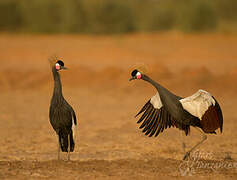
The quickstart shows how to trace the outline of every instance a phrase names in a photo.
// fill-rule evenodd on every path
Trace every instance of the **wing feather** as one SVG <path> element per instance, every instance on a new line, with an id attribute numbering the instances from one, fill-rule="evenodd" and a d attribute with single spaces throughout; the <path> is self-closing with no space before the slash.
<path id="1" fill-rule="evenodd" d="M 205 133 L 215 133 L 215 130 L 219 128 L 222 133 L 223 123 L 223 117 L 221 109 L 218 103 L 214 97 L 209 93 L 203 90 L 199 90 L 194 94 L 186 98 L 180 100 L 181 103 L 184 109 L 194 116 L 200 119 L 201 127 Z"/>
<path id="2" fill-rule="evenodd" d="M 151 133 L 150 133 L 149 137 L 152 137 L 155 133 L 158 127 L 160 118 L 160 109 L 159 112 L 157 114 L 155 119 L 156 119 L 154 126 Z"/>
<path id="3" fill-rule="evenodd" d="M 163 111 L 161 111 L 159 122 L 156 134 L 155 133 L 155 137 L 157 137 L 159 135 L 163 121 Z"/>
<path id="4" fill-rule="evenodd" d="M 143 112 L 148 109 L 149 106 L 151 106 L 150 102 L 148 101 L 143 107 L 136 115 L 135 117 L 136 117 Z"/>
<path id="5" fill-rule="evenodd" d="M 149 132 L 149 131 L 153 125 L 153 124 L 155 121 L 155 117 L 158 110 L 159 109 L 155 109 L 153 114 L 150 120 L 150 121 L 147 125 L 143 130 L 142 132 L 146 132 L 146 136 L 148 131 Z M 148 133 L 148 134 L 149 134 L 150 133 Z"/>
<path id="6" fill-rule="evenodd" d="M 159 113 L 158 114 L 159 110 L 157 109 L 155 113 L 155 116 L 154 117 L 151 125 L 147 131 L 145 135 L 149 135 L 153 130 L 154 129 L 157 122 L 157 117 Z"/>
<path id="7" fill-rule="evenodd" d="M 223 128 L 223 116 L 222 111 L 219 104 L 217 100 L 213 97 L 215 99 L 216 103 L 215 105 L 217 114 L 219 121 L 220 127 L 220 131 L 222 134 Z"/>
<path id="8" fill-rule="evenodd" d="M 142 129 L 147 123 L 149 123 L 150 120 L 155 110 L 154 107 L 149 114 L 148 114 L 146 118 L 143 122 L 141 126 L 138 128 Z"/>
<path id="9" fill-rule="evenodd" d="M 167 124 L 167 119 L 168 115 L 166 114 L 169 112 L 165 111 L 164 111 L 163 115 L 163 119 L 162 117 L 163 121 L 161 129 L 161 132 L 163 132 Z"/>
<path id="10" fill-rule="evenodd" d="M 215 105 L 215 101 L 211 95 L 211 94 L 203 90 L 198 90 L 196 93 L 191 96 L 181 99 L 180 101 L 184 109 L 194 116 L 199 118 L 201 120 L 203 115 L 211 105 Z"/>
<path id="11" fill-rule="evenodd" d="M 142 122 L 143 119 L 149 114 L 152 109 L 152 105 L 150 104 L 149 106 L 140 118 L 137 122 L 138 123 Z"/>
<path id="12" fill-rule="evenodd" d="M 176 121 L 173 119 L 169 113 L 162 104 L 159 94 L 160 93 L 156 93 L 142 108 L 137 114 L 135 117 L 136 117 L 142 113 L 143 113 L 139 120 L 138 119 L 137 123 L 142 123 L 140 127 L 139 128 L 144 130 L 141 131 L 150 137 L 154 136 L 153 135 L 157 136 L 166 129 L 174 126 L 179 128 L 182 130 L 186 131 L 186 126 L 178 126 Z M 177 97 L 180 99 L 183 99 L 179 97 Z M 185 128 L 181 128 L 184 127 L 185 127 Z"/>
<path id="13" fill-rule="evenodd" d="M 77 124 L 77 120 L 76 115 L 74 110 L 72 108 L 72 115 L 74 122 L 75 127 Z"/>
<path id="14" fill-rule="evenodd" d="M 210 106 L 203 116 L 201 121 L 201 125 L 204 132 L 207 133 L 215 133 L 215 129 L 216 131 L 219 127 L 222 134 L 223 126 L 223 117 L 221 109 L 217 101 L 216 100 L 215 106 Z"/>

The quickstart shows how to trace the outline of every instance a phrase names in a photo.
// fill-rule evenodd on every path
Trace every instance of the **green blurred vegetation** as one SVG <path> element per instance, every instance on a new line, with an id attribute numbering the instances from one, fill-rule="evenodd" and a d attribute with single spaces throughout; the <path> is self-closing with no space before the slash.
<path id="1" fill-rule="evenodd" d="M 143 31 L 144 32 L 170 30 L 174 29 L 187 32 L 220 31 L 218 30 L 231 31 L 237 31 L 237 0 L 126 0 L 40 0 L 0 0 L 0 31 L 20 32 L 41 33 L 92 33 L 101 34 L 122 33 Z"/>

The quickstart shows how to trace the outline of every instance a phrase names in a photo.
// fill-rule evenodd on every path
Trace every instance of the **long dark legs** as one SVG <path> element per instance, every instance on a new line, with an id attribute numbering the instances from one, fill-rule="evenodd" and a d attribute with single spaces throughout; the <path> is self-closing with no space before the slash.
<path id="1" fill-rule="evenodd" d="M 69 162 L 70 158 L 70 152 L 73 151 L 74 147 L 73 137 L 72 136 L 72 131 L 71 133 L 67 135 L 68 134 L 59 134 L 58 139 L 58 160 L 60 160 L 60 154 L 61 150 L 63 152 L 67 152 L 67 159 Z"/>
<path id="2" fill-rule="evenodd" d="M 185 153 L 183 160 L 186 160 L 190 155 L 190 153 L 203 143 L 207 138 L 207 137 L 204 132 L 200 130 L 200 129 L 195 127 L 195 129 L 196 129 L 200 132 L 202 136 L 202 140 L 195 145 L 188 151 Z"/>
<path id="3" fill-rule="evenodd" d="M 58 160 L 60 160 L 60 153 L 61 149 L 60 144 L 60 137 L 58 137 Z"/>
<path id="4" fill-rule="evenodd" d="M 70 137 L 70 133 L 68 136 L 68 149 L 66 150 L 68 150 L 67 154 L 68 158 L 68 161 L 70 161 L 70 154 L 71 148 Z"/>
<path id="5" fill-rule="evenodd" d="M 184 132 L 183 131 L 179 131 L 181 132 L 181 138 L 182 148 L 184 155 L 186 152 L 185 150 L 186 146 L 184 140 Z"/>

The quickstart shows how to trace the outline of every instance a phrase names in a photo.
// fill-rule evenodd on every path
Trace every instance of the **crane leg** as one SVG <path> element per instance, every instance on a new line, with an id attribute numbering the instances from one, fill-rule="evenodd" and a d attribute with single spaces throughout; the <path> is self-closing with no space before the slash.
<path id="1" fill-rule="evenodd" d="M 195 129 L 197 129 L 202 135 L 202 140 L 192 147 L 190 150 L 185 153 L 183 160 L 187 160 L 187 159 L 190 155 L 190 153 L 203 143 L 207 138 L 207 137 L 204 132 L 199 129 L 195 127 Z"/>
<path id="2" fill-rule="evenodd" d="M 70 161 L 70 148 L 71 150 L 70 143 L 70 135 L 68 135 L 68 155 L 67 153 L 68 157 L 68 161 Z"/>
<path id="3" fill-rule="evenodd" d="M 181 133 L 182 147 L 183 152 L 185 155 L 186 151 L 185 150 L 186 146 L 184 140 L 184 132 L 182 131 L 180 131 Z"/>
<path id="4" fill-rule="evenodd" d="M 58 160 L 60 160 L 60 139 L 58 137 Z"/>

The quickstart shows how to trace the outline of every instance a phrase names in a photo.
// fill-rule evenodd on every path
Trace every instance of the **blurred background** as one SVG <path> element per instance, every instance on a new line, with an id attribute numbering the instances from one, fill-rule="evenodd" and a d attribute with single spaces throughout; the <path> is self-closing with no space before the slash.
<path id="1" fill-rule="evenodd" d="M 67 0 L 69 1 L 59 0 L 55 1 L 49 0 L 34 0 L 30 1 L 26 0 L 1 0 L 0 5 L 0 31 L 38 33 L 76 33 L 111 34 L 135 32 L 149 32 L 154 31 L 179 30 L 185 32 L 191 32 L 195 31 L 200 32 L 211 31 L 232 32 L 237 30 L 237 2 L 234 0 L 223 1 L 223 0 L 155 0 L 129 0 L 125 1 L 121 0 Z"/>
<path id="2" fill-rule="evenodd" d="M 178 167 L 183 156 L 180 133 L 177 129 L 172 128 L 165 131 L 157 138 L 148 138 L 141 133 L 134 116 L 138 111 L 156 92 L 152 86 L 142 81 L 128 82 L 132 70 L 138 66 L 146 67 L 149 76 L 179 96 L 184 97 L 191 95 L 199 89 L 203 89 L 212 93 L 219 102 L 222 108 L 224 116 L 224 129 L 222 134 L 208 136 L 208 140 L 200 147 L 200 151 L 211 152 L 213 161 L 222 162 L 226 159 L 237 160 L 236 103 L 237 79 L 237 0 L 75 0 L 0 0 L 0 7 L 0 148 L 0 161 L 7 162 L 0 164 L 0 178 L 7 179 L 16 175 L 20 179 L 27 179 L 35 173 L 37 178 L 44 177 L 51 179 L 66 178 L 74 179 L 80 174 L 81 179 L 99 177 L 103 178 L 111 176 L 126 179 L 141 177 L 157 178 L 157 176 L 166 178 L 180 176 Z M 48 110 L 53 88 L 53 80 L 48 58 L 53 55 L 58 55 L 69 69 L 61 72 L 64 97 L 75 108 L 79 121 L 79 131 L 75 152 L 71 154 L 73 162 L 65 164 L 51 160 L 56 159 L 57 145 L 57 140 L 48 118 Z M 224 171 L 215 171 L 204 169 L 196 169 L 196 174 L 204 177 L 213 175 L 220 179 L 228 177 L 236 177 L 236 169 L 231 168 Z M 185 138 L 188 149 L 200 140 L 200 135 L 191 129 L 191 136 Z"/>

